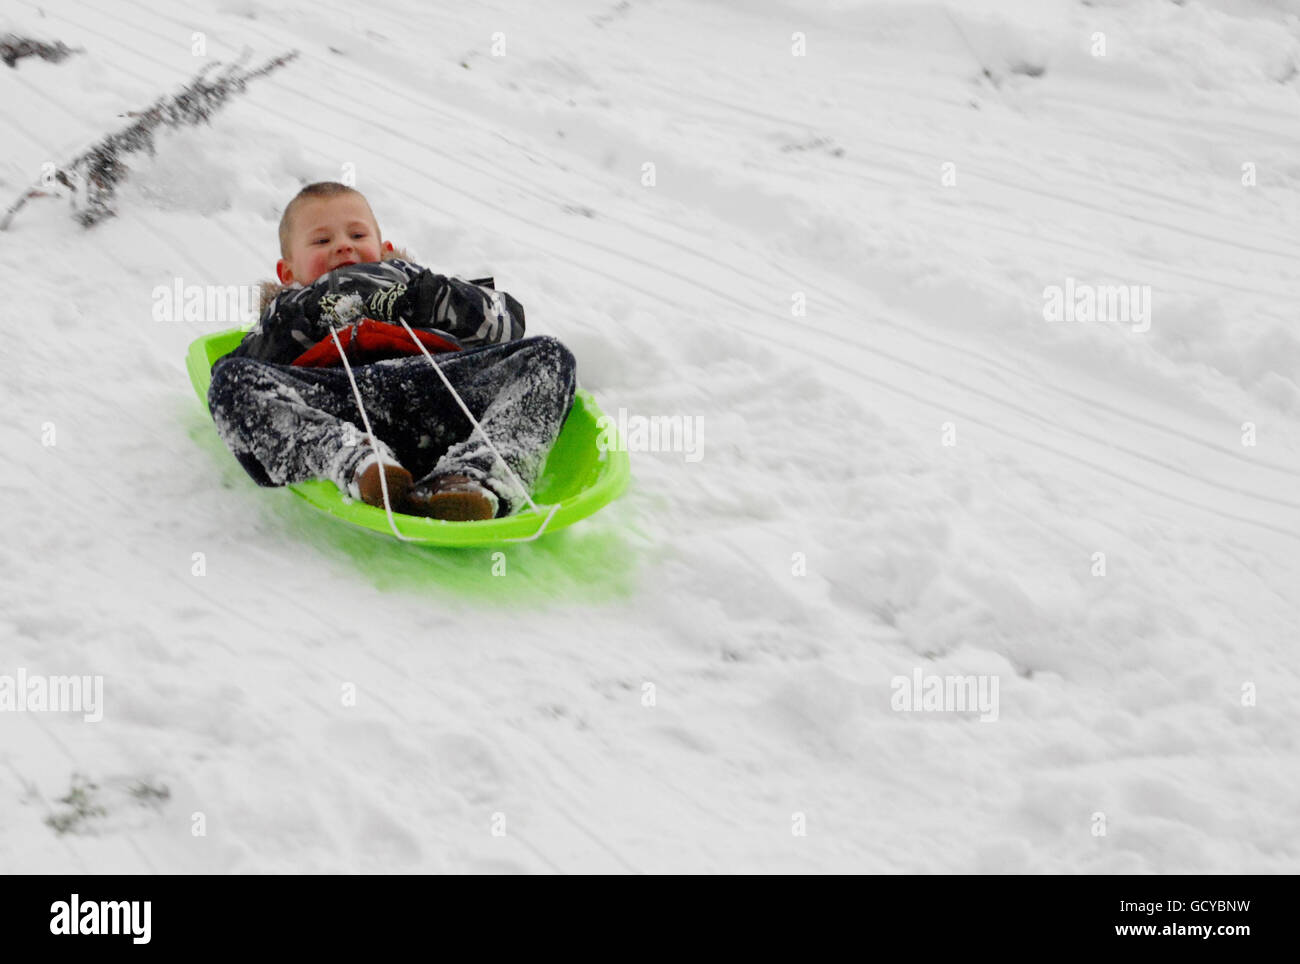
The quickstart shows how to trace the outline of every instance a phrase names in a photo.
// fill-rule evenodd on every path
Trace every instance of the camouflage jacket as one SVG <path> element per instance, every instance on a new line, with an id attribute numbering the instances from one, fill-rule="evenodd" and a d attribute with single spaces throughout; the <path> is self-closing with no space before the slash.
<path id="1" fill-rule="evenodd" d="M 228 357 L 243 357 L 286 365 L 329 335 L 332 327 L 343 328 L 365 317 L 391 322 L 403 317 L 414 328 L 433 331 L 465 348 L 508 342 L 524 337 L 525 319 L 523 307 L 513 297 L 492 287 L 492 279 L 480 279 L 477 283 L 443 276 L 401 258 L 391 257 L 384 261 L 344 266 L 307 285 L 281 286 L 271 299 L 264 286 L 263 307 L 258 323 Z"/>

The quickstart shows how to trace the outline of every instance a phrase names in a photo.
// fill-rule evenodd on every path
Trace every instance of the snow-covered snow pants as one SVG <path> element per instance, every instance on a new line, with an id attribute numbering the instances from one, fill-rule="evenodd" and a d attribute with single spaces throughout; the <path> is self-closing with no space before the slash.
<path id="1" fill-rule="evenodd" d="M 346 492 L 356 466 L 371 452 L 346 372 L 341 368 L 296 367 L 237 357 L 220 359 L 214 368 L 207 400 L 220 435 L 245 470 L 261 486 L 277 486 L 315 479 L 330 479 Z M 576 384 L 576 365 L 572 353 L 552 336 L 535 337 L 432 356 L 516 475 L 531 489 L 572 405 Z M 524 499 L 422 354 L 352 367 L 380 451 L 406 468 L 418 482 L 434 475 L 460 472 L 480 481 L 498 495 L 501 516 L 517 511 Z"/>

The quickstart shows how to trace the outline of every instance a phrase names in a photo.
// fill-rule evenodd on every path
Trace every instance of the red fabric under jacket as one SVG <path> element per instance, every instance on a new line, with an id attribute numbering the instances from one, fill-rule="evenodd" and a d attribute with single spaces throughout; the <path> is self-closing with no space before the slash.
<path id="1" fill-rule="evenodd" d="M 396 357 L 421 353 L 404 327 L 364 317 L 359 323 L 338 333 L 338 338 L 350 364 L 363 364 Z M 338 348 L 332 336 L 328 336 L 294 359 L 291 365 L 307 367 L 330 367 L 341 364 Z M 460 346 L 432 332 L 412 328 L 416 337 L 431 354 L 440 352 L 459 351 Z"/>

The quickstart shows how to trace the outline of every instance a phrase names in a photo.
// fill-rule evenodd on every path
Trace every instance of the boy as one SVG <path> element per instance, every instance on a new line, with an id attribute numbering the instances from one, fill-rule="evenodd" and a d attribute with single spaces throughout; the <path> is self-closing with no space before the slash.
<path id="1" fill-rule="evenodd" d="M 523 306 L 507 294 L 432 272 L 408 261 L 383 237 L 364 195 L 340 183 L 322 182 L 305 186 L 285 209 L 280 225 L 279 291 L 265 306 L 258 323 L 233 352 L 215 364 L 207 400 L 220 436 L 250 476 L 263 487 L 323 478 L 370 505 L 382 506 L 381 471 L 394 511 L 454 520 L 479 520 L 512 514 L 525 499 L 419 349 L 397 321 L 404 317 L 520 481 L 531 489 L 572 404 L 576 382 L 574 357 L 560 342 L 548 336 L 525 338 Z M 367 438 L 348 376 L 339 359 L 332 328 L 343 344 L 377 444 Z"/>

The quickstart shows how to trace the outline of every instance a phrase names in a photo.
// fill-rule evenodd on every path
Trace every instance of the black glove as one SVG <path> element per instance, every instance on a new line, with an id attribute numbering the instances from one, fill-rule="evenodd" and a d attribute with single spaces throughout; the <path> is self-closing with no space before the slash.
<path id="1" fill-rule="evenodd" d="M 367 302 L 367 316 L 382 321 L 395 322 L 401 317 L 415 327 L 435 327 L 434 318 L 437 301 L 446 283 L 446 278 L 424 269 L 410 285 L 397 284 L 372 294 Z"/>

